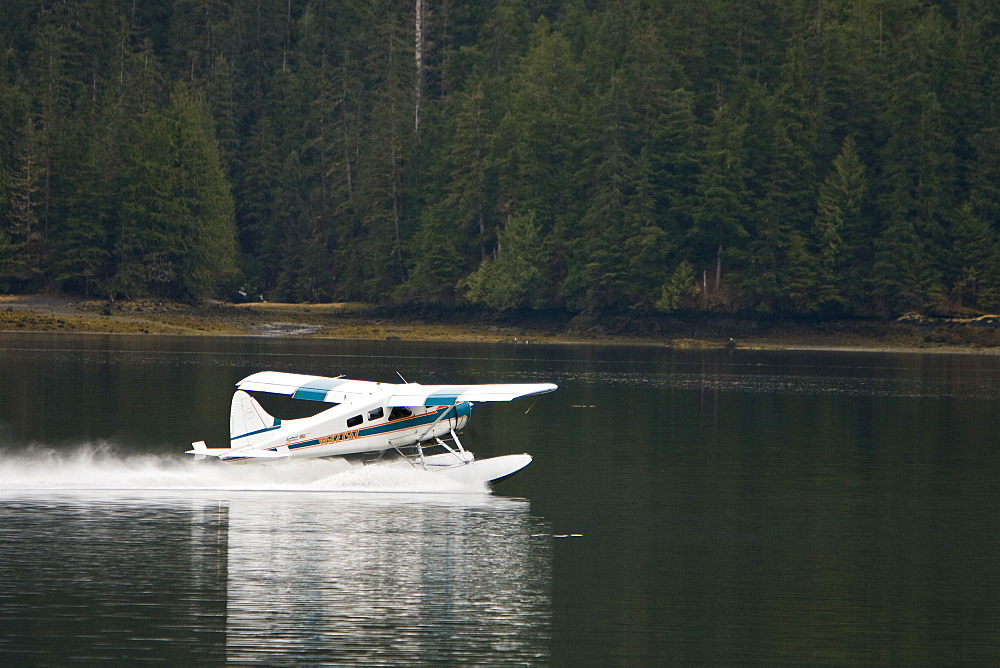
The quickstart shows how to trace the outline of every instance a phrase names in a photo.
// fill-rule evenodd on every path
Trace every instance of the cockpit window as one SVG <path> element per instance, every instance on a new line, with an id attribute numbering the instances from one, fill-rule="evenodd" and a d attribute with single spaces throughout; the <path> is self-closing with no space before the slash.
<path id="1" fill-rule="evenodd" d="M 349 428 L 361 424 L 363 420 L 361 414 L 356 416 L 352 417 L 347 420 L 347 427 Z"/>
<path id="2" fill-rule="evenodd" d="M 390 413 L 389 417 L 389 421 L 397 420 L 412 416 L 412 412 L 409 408 L 403 407 L 394 407 Z"/>
<path id="3" fill-rule="evenodd" d="M 377 408 L 369 411 L 368 416 L 369 421 L 378 419 L 383 417 L 384 413 L 382 406 Z"/>

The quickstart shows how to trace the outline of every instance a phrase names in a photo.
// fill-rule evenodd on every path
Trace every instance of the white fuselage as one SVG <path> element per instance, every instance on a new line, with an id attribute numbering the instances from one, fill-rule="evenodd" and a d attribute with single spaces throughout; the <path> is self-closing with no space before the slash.
<path id="1" fill-rule="evenodd" d="M 254 438 L 252 447 L 254 451 L 266 450 L 294 458 L 322 457 L 381 451 L 432 440 L 463 428 L 471 417 L 471 404 L 463 403 L 452 406 L 434 406 L 390 407 L 385 404 L 389 396 L 373 396 L 370 401 L 340 404 L 311 417 L 282 421 Z M 225 460 L 245 460 L 248 455 L 242 455 L 238 446 L 221 457 Z"/>

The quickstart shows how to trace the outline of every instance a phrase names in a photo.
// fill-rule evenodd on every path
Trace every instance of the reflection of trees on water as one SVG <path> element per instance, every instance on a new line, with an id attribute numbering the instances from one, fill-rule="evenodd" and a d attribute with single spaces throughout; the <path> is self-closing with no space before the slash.
<path id="1" fill-rule="evenodd" d="M 462 664 L 534 663 L 548 659 L 551 633 L 551 572 L 549 542 L 543 538 L 526 502 L 493 497 L 359 494 L 332 498 L 326 494 L 252 495 L 230 499 L 228 586 L 228 661 L 262 660 L 280 662 L 320 661 L 409 664 L 419 661 L 445 661 Z"/>
<path id="2" fill-rule="evenodd" d="M 68 663 L 102 664 L 155 661 L 175 665 L 222 662 L 225 656 L 226 508 L 215 502 L 144 499 L 75 498 L 65 491 L 56 498 L 11 498 L 9 491 L 3 502 L 3 524 L 0 533 L 0 559 L 4 574 L 0 581 L 0 663 L 7 665 L 62 665 Z"/>

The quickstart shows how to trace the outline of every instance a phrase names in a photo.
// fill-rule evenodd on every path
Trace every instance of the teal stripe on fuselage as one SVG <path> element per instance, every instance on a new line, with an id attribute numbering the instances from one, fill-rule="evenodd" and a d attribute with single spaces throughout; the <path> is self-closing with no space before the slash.
<path id="1" fill-rule="evenodd" d="M 421 426 L 433 423 L 443 411 L 451 410 L 450 406 L 443 409 L 419 416 L 397 420 L 383 424 L 365 428 L 359 430 L 359 438 L 377 435 L 393 431 Z"/>
<path id="2" fill-rule="evenodd" d="M 243 438 L 275 430 L 280 428 L 280 420 L 276 420 L 277 424 L 274 426 L 265 428 L 250 432 L 245 433 L 238 436 L 234 436 L 230 437 L 230 441 L 234 441 Z"/>
<path id="3" fill-rule="evenodd" d="M 448 416 L 441 420 L 470 415 L 471 410 L 462 410 L 463 403 L 457 410 L 452 406 L 447 406 L 436 411 L 412 417 L 397 420 L 387 423 L 359 429 L 357 439 L 361 439 L 386 433 L 411 429 L 430 424 L 436 421 L 443 412 L 455 410 L 457 416 Z M 290 450 L 312 447 L 320 444 L 319 438 L 287 445 Z"/>

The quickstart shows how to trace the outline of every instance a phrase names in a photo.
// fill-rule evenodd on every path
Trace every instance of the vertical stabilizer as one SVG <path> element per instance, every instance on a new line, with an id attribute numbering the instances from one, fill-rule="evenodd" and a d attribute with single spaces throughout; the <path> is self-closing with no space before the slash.
<path id="1" fill-rule="evenodd" d="M 269 415 L 254 398 L 242 390 L 238 390 L 234 393 L 231 406 L 230 423 L 230 439 L 232 448 L 239 448 L 256 445 L 270 436 L 272 432 L 280 427 L 281 421 Z"/>

